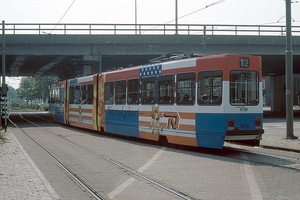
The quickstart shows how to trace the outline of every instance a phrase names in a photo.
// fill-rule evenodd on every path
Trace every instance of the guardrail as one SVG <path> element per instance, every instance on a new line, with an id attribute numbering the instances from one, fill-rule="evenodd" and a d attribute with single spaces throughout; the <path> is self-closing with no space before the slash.
<path id="1" fill-rule="evenodd" d="M 5 26 L 5 34 L 58 34 L 69 35 L 73 34 L 94 35 L 110 34 L 115 35 L 119 34 L 138 35 L 172 35 L 176 34 L 183 35 L 247 35 L 285 36 L 285 26 L 279 25 L 222 25 L 214 24 L 216 25 L 204 24 L 178 24 L 177 26 L 173 24 L 52 24 L 46 23 L 42 24 L 30 23 L 7 23 Z M 300 36 L 300 26 L 292 26 L 292 36 Z M 0 29 L 2 33 L 2 26 Z"/>

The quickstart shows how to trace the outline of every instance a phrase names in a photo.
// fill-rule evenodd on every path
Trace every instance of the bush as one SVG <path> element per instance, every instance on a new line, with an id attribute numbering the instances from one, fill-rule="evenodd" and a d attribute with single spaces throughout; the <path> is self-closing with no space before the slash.
<path id="1" fill-rule="evenodd" d="M 5 134 L 0 132 L 0 145 L 2 145 L 7 142 L 9 141 L 7 141 L 8 139 L 3 135 Z"/>
<path id="2" fill-rule="evenodd" d="M 26 105 L 24 101 L 20 100 L 13 100 L 11 103 L 11 107 L 24 108 L 25 108 Z"/>
<path id="3" fill-rule="evenodd" d="M 41 104 L 41 105 L 34 103 L 26 103 L 25 101 L 19 100 L 13 100 L 11 103 L 11 108 L 14 109 L 25 110 L 23 109 L 36 110 L 47 111 L 49 110 L 49 106 L 48 103 Z"/>
<path id="4" fill-rule="evenodd" d="M 44 103 L 40 105 L 40 110 L 44 111 L 48 111 L 49 109 L 49 104 L 48 103 Z"/>

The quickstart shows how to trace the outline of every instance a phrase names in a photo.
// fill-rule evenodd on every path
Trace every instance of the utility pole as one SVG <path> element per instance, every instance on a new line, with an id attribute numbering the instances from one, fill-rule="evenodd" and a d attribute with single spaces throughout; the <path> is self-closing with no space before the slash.
<path id="1" fill-rule="evenodd" d="M 178 35 L 178 0 L 174 0 L 176 1 L 175 4 L 175 31 L 176 29 L 175 34 Z"/>
<path id="2" fill-rule="evenodd" d="M 135 34 L 137 34 L 137 0 L 135 0 Z"/>
<path id="3" fill-rule="evenodd" d="M 203 56 L 207 55 L 206 54 L 206 44 L 207 40 L 206 35 L 206 25 L 204 25 L 203 28 Z"/>
<path id="4" fill-rule="evenodd" d="M 6 71 L 5 73 L 6 68 L 5 53 L 5 22 L 3 19 L 2 24 L 2 79 L 1 96 L 1 110 L 2 108 L 1 116 L 2 128 L 5 128 L 5 132 L 7 128 L 7 115 L 6 111 L 7 111 L 6 107 L 7 93 L 7 86 L 5 80 Z"/>
<path id="5" fill-rule="evenodd" d="M 291 19 L 291 0 L 286 0 L 286 53 L 285 62 L 286 66 L 285 67 L 286 75 L 285 79 L 286 85 L 286 138 L 289 139 L 296 139 L 299 137 L 294 136 L 293 119 L 293 53 L 292 48 Z"/>

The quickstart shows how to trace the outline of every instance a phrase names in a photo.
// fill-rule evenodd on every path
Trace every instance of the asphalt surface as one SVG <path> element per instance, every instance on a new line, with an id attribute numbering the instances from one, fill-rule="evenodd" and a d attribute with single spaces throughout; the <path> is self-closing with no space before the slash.
<path id="1" fill-rule="evenodd" d="M 11 199 L 41 199 L 45 200 L 52 199 L 61 199 L 36 165 L 24 149 L 9 127 L 5 135 L 9 142 L 0 146 L 0 199 L 6 200 Z M 286 139 L 286 123 L 284 118 L 266 118 L 264 121 L 264 127 L 265 131 L 261 145 L 262 148 L 277 149 L 279 150 L 292 151 L 300 153 L 300 139 Z M 300 137 L 300 119 L 294 119 L 294 135 Z M 251 194 L 256 195 L 255 188 L 251 192 L 251 187 L 249 186 Z M 245 171 L 249 170 L 245 166 Z M 0 131 L 4 133 L 4 130 Z"/>

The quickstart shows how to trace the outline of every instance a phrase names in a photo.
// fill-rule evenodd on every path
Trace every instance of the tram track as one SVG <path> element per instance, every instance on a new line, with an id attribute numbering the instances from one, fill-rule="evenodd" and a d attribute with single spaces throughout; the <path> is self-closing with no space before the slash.
<path id="1" fill-rule="evenodd" d="M 166 185 L 152 179 L 135 170 L 134 170 L 127 166 L 104 155 L 92 150 L 85 146 L 79 144 L 57 133 L 55 133 L 46 129 L 34 122 L 24 117 L 19 113 L 21 119 L 35 126 L 44 130 L 48 133 L 50 133 L 55 136 L 77 147 L 86 151 L 95 156 L 99 159 L 103 160 L 113 165 L 117 168 L 120 169 L 128 174 L 129 173 L 133 178 L 141 180 L 149 184 L 153 187 L 163 191 L 179 199 L 196 199 L 192 197 Z M 98 193 L 96 189 L 85 181 L 86 178 L 81 177 L 81 175 L 73 171 L 71 167 L 63 161 L 59 159 L 59 158 L 40 142 L 36 139 L 27 133 L 28 132 L 9 119 L 10 123 L 23 133 L 35 143 L 50 157 L 51 157 L 58 166 L 77 183 L 82 187 L 84 191 L 88 192 L 94 199 L 108 199 L 108 197 Z M 37 115 L 35 116 L 41 119 L 50 122 L 50 121 Z"/>
<path id="2" fill-rule="evenodd" d="M 9 118 L 9 122 L 15 126 L 16 128 L 22 132 L 28 137 L 44 151 L 48 156 L 52 158 L 55 163 L 68 175 L 86 191 L 94 198 L 98 200 L 104 200 L 105 198 L 96 192 L 90 185 L 86 183 L 75 173 L 66 165 L 58 159 L 55 156 L 36 140 L 32 137 L 25 131 L 11 120 Z M 34 125 L 39 126 L 36 124 L 26 119 L 21 116 L 21 118 Z"/>
<path id="3" fill-rule="evenodd" d="M 202 158 L 207 157 L 210 161 L 215 159 L 221 162 L 225 160 L 228 162 L 239 163 L 243 170 L 249 172 L 249 168 L 251 173 L 246 174 L 249 178 L 254 177 L 254 173 L 251 168 L 261 167 L 269 169 L 275 169 L 281 172 L 291 171 L 289 172 L 298 174 L 300 167 L 299 154 L 280 151 L 268 150 L 262 148 L 258 148 L 236 145 L 225 145 L 223 150 L 216 150 L 201 148 L 192 148 L 184 146 L 174 146 L 170 145 L 168 149 L 173 151 L 172 148 L 181 151 L 178 153 L 188 156 L 192 155 L 197 157 L 199 156 Z M 198 199 L 194 193 L 188 190 L 185 190 L 179 186 L 173 183 L 173 184 L 160 177 L 152 178 L 155 177 L 153 173 L 146 173 L 146 176 L 135 169 L 138 169 L 128 163 L 130 162 L 124 162 L 124 158 L 122 161 L 117 157 L 107 154 L 107 152 L 99 152 L 86 144 L 86 142 L 81 143 L 77 138 L 75 141 L 74 137 L 78 137 L 83 138 L 83 134 L 67 134 L 56 131 L 58 129 L 49 129 L 49 125 L 53 127 L 53 123 L 40 115 L 36 115 L 35 118 L 30 117 L 28 121 L 26 116 L 22 118 L 25 128 L 29 124 L 34 125 L 31 127 L 39 127 L 39 130 L 45 130 L 56 138 L 59 138 L 66 143 L 78 148 L 73 150 L 77 152 L 83 150 L 88 153 L 93 155 L 95 160 L 103 160 L 118 169 L 121 169 L 122 173 L 128 174 L 131 178 L 127 179 L 132 181 L 133 179 L 135 183 L 145 182 L 148 187 L 152 186 L 155 190 L 164 191 L 164 194 L 167 193 L 176 199 Z M 85 177 L 81 177 L 79 172 L 71 169 L 75 175 L 83 180 L 84 182 L 88 182 Z M 115 197 L 110 197 L 110 192 L 105 198 L 113 199 Z M 174 191 L 179 194 L 179 196 L 172 193 Z M 75 130 L 79 130 L 76 128 L 67 127 Z M 161 147 L 159 144 L 158 147 L 167 149 L 166 147 Z M 37 122 L 37 118 L 41 118 L 39 122 Z M 145 179 L 138 176 L 141 175 L 145 177 Z M 159 187 L 164 185 L 166 189 Z M 130 144 L 130 138 L 127 143 L 125 144 Z M 47 121 L 44 125 L 42 121 Z M 252 185 L 251 181 L 247 184 Z M 123 151 L 119 147 L 118 150 Z M 133 172 L 137 172 L 136 176 Z M 171 192 L 167 190 L 171 188 Z M 92 184 L 92 189 L 95 188 Z M 144 148 L 144 145 L 140 145 Z M 115 161 L 115 164 L 111 163 Z M 70 164 L 66 165 L 70 167 Z M 178 188 L 180 189 L 173 189 Z"/>
<path id="4" fill-rule="evenodd" d="M 255 148 L 242 145 L 234 145 L 224 146 L 224 148 L 222 151 L 218 150 L 202 148 L 194 147 L 189 147 L 177 145 L 176 146 L 180 148 L 181 147 L 185 150 L 196 151 L 196 152 L 212 154 L 213 155 L 218 155 L 224 157 L 229 157 L 241 161 L 247 161 L 251 162 L 255 164 L 266 164 L 270 166 L 293 170 L 298 171 L 300 171 L 300 162 L 299 165 L 288 166 L 280 164 L 277 164 L 273 162 L 261 161 L 249 158 L 245 159 L 245 156 L 230 157 L 230 151 L 235 151 L 240 153 L 241 154 L 255 155 L 266 156 L 271 156 L 271 157 L 285 160 L 293 162 L 297 162 L 300 161 L 300 155 L 299 158 L 294 158 L 286 156 L 277 155 L 260 151 L 260 150 L 265 149 L 276 150 L 290 152 L 294 153 L 298 153 L 299 152 L 291 151 L 288 149 L 284 149 L 266 148 L 262 146 L 262 148 L 259 148 L 255 147 Z M 126 170 L 130 171 L 130 169 L 125 166 L 118 166 L 118 164 L 102 155 L 98 155 L 94 152 L 66 138 L 62 137 L 62 139 L 66 140 L 71 143 L 78 146 L 94 154 L 111 163 Z M 53 122 L 41 117 L 40 117 L 36 115 L 38 117 L 43 120 L 50 122 Z M 32 122 L 28 120 L 28 122 L 40 127 L 39 125 Z M 135 174 L 134 170 L 131 174 Z M 173 147 L 173 144 L 169 146 Z M 147 179 L 147 178 L 145 180 L 149 181 Z M 139 176 L 138 174 L 135 175 Z"/>

